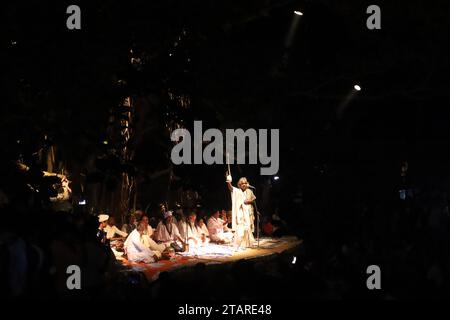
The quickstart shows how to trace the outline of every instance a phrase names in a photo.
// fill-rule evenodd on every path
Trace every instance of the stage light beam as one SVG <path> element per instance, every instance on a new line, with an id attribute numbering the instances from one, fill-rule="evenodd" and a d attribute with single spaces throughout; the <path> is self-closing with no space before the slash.
<path id="1" fill-rule="evenodd" d="M 336 109 L 338 119 L 341 119 L 345 110 L 349 107 L 348 106 L 352 100 L 356 97 L 357 93 L 358 92 L 362 90 L 361 86 L 357 84 L 356 83 L 353 87 L 353 90 L 350 90 L 350 91 L 346 96 L 341 103 L 337 108 L 337 111 Z"/>
<path id="2" fill-rule="evenodd" d="M 288 49 L 291 47 L 296 31 L 297 31 L 297 27 L 301 19 L 299 18 L 304 14 L 300 11 L 294 11 L 294 16 L 289 30 L 285 39 L 285 48 Z"/>

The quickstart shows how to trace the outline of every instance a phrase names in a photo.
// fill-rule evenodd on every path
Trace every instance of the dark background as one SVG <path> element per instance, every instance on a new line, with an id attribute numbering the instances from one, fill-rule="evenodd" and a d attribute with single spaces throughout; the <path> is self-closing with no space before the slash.
<path id="1" fill-rule="evenodd" d="M 225 166 L 184 166 L 173 168 L 178 182 L 148 176 L 170 166 L 170 142 L 164 128 L 167 123 L 183 121 L 189 127 L 194 119 L 203 121 L 204 128 L 280 128 L 280 179 L 276 181 L 259 176 L 259 166 L 232 166 L 234 180 L 244 174 L 257 189 L 257 197 L 265 190 L 270 197 L 264 203 L 263 214 L 269 215 L 277 209 L 291 227 L 291 231 L 309 241 L 313 255 L 319 261 L 328 249 L 332 251 L 351 243 L 376 247 L 372 258 L 395 243 L 408 247 L 403 241 L 422 242 L 433 229 L 413 229 L 430 216 L 418 213 L 447 208 L 449 186 L 448 154 L 450 127 L 448 65 L 448 1 L 380 1 L 382 30 L 368 30 L 366 8 L 373 3 L 364 1 L 93 1 L 76 3 L 81 7 L 82 30 L 67 30 L 66 25 L 68 1 L 18 1 L 2 4 L 2 103 L 0 121 L 0 142 L 2 146 L 3 176 L 7 177 L 9 161 L 21 157 L 30 165 L 34 162 L 32 154 L 42 146 L 44 133 L 50 136 L 73 181 L 75 193 L 79 174 L 96 172 L 95 159 L 106 152 L 104 144 L 109 109 L 128 94 L 136 97 L 138 114 L 133 145 L 135 156 L 131 164 L 140 178 L 137 206 L 143 208 L 167 200 L 167 191 L 180 186 L 197 190 L 207 211 L 228 206 L 223 177 Z M 187 110 L 174 110 L 166 96 L 169 90 L 189 95 L 192 102 Z M 290 47 L 284 46 L 296 9 L 303 11 Z M 340 114 L 338 108 L 357 82 L 362 88 Z M 11 177 L 2 181 L 2 188 L 14 196 L 13 186 L 18 180 Z M 130 49 L 143 61 L 138 67 L 130 66 Z M 400 177 L 402 161 L 408 161 L 408 174 Z M 401 189 L 410 190 L 408 199 L 401 200 L 398 193 Z M 447 229 L 448 215 L 443 214 L 441 226 Z M 119 88 L 116 82 L 126 78 L 127 85 Z M 427 242 L 422 251 L 436 244 Z M 419 265 L 418 258 L 406 265 Z M 444 255 L 441 250 L 431 260 Z M 437 243 L 448 243 L 439 237 Z"/>

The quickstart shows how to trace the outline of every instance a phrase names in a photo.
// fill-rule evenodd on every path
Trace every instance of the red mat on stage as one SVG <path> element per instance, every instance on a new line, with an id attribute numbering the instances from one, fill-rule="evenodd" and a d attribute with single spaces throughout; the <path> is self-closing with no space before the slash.
<path id="1" fill-rule="evenodd" d="M 159 260 L 158 262 L 149 264 L 141 263 L 132 263 L 125 259 L 122 260 L 122 264 L 131 268 L 136 271 L 139 271 L 144 273 L 146 277 L 149 281 L 153 281 L 157 279 L 160 273 L 171 270 L 175 270 L 179 268 L 184 267 L 198 263 L 199 260 L 188 257 L 179 256 L 175 256 L 172 260 Z"/>

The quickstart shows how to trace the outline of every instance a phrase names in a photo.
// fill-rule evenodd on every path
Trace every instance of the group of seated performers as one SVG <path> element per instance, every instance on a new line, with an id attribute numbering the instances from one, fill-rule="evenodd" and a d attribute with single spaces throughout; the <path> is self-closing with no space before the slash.
<path id="1" fill-rule="evenodd" d="M 182 210 L 178 210 L 176 218 L 171 211 L 166 211 L 162 207 L 160 220 L 157 224 L 156 229 L 153 229 L 149 222 L 149 217 L 140 211 L 130 216 L 129 223 L 124 224 L 121 229 L 117 228 L 114 218 L 104 214 L 99 214 L 99 226 L 98 237 L 105 245 L 109 245 L 116 256 L 126 255 L 128 261 L 137 262 L 151 263 L 164 258 L 170 258 L 177 252 L 181 252 L 213 243 L 220 244 L 230 244 L 233 240 L 233 233 L 231 229 L 231 217 L 228 216 L 225 210 L 215 212 L 208 218 L 206 224 L 204 218 L 197 219 L 197 214 L 192 212 L 186 216 L 182 213 Z"/>

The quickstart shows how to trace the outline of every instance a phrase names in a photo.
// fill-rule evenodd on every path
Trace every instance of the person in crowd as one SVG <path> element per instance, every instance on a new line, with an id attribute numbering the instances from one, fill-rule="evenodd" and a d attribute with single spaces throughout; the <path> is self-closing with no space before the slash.
<path id="1" fill-rule="evenodd" d="M 186 235 L 187 225 L 185 216 L 181 213 L 178 213 L 177 216 L 177 221 L 178 219 L 177 226 L 179 231 L 182 238 L 182 239 L 186 239 Z"/>
<path id="2" fill-rule="evenodd" d="M 195 212 L 191 212 L 188 217 L 186 232 L 186 240 L 189 245 L 194 247 L 199 246 L 203 243 L 202 239 L 198 231 L 197 227 L 196 218 L 196 214 Z"/>
<path id="3" fill-rule="evenodd" d="M 210 238 L 208 229 L 205 223 L 204 222 L 203 218 L 200 218 L 198 221 L 197 226 L 198 232 L 200 236 L 201 240 L 203 244 L 207 244 L 210 242 Z"/>
<path id="4" fill-rule="evenodd" d="M 137 229 L 133 230 L 128 237 L 126 243 L 125 249 L 127 256 L 128 260 L 132 262 L 138 262 L 151 263 L 157 261 L 160 256 L 155 252 L 151 250 L 144 244 L 142 236 L 143 236 L 145 231 L 146 231 L 147 227 L 144 222 L 140 222 L 137 227 Z"/>
<path id="5" fill-rule="evenodd" d="M 136 221 L 136 227 L 137 225 L 144 215 L 144 212 L 143 211 L 138 209 L 139 210 L 136 210 L 134 214 Z"/>
<path id="6" fill-rule="evenodd" d="M 128 234 L 119 230 L 115 224 L 115 218 L 113 217 L 109 217 L 107 224 L 104 230 L 106 233 L 106 238 L 110 245 L 112 251 L 117 258 L 121 257 L 124 253 L 118 252 L 122 250 L 124 240 Z"/>
<path id="7" fill-rule="evenodd" d="M 287 234 L 287 224 L 280 216 L 278 212 L 278 210 L 277 208 L 272 216 L 271 222 L 273 226 L 273 236 L 276 237 L 281 237 Z"/>
<path id="8" fill-rule="evenodd" d="M 149 223 L 149 219 L 147 215 L 143 215 L 140 220 L 139 223 L 141 223 L 141 222 L 145 225 L 146 229 L 144 232 L 144 234 L 150 237 L 152 237 L 154 233 L 154 231 L 150 224 Z"/>
<path id="9" fill-rule="evenodd" d="M 181 205 L 177 204 L 176 205 L 176 209 L 174 214 L 174 218 L 176 218 L 178 223 L 178 218 L 184 216 L 184 213 L 182 208 Z"/>
<path id="10" fill-rule="evenodd" d="M 230 210 L 226 212 L 227 222 L 227 226 L 228 230 L 232 230 L 232 211 Z"/>
<path id="11" fill-rule="evenodd" d="M 166 205 L 164 203 L 160 203 L 158 206 L 159 210 L 158 221 L 158 225 L 161 221 L 165 220 L 165 215 L 167 211 L 168 213 Z M 172 223 L 173 221 L 176 225 L 177 223 L 177 219 L 173 216 L 173 212 L 172 214 Z"/>
<path id="12" fill-rule="evenodd" d="M 231 243 L 231 242 L 233 238 L 233 233 L 229 231 L 225 232 L 224 229 L 224 225 L 226 225 L 227 221 L 222 220 L 220 217 L 220 212 L 216 211 L 209 219 L 207 223 L 207 226 L 211 241 L 214 242 L 222 244 L 227 243 Z"/>
<path id="13" fill-rule="evenodd" d="M 224 231 L 225 232 L 231 232 L 231 226 L 230 227 L 227 225 L 231 224 L 231 217 L 229 221 L 226 210 L 223 209 L 220 214 L 220 219 L 227 223 L 223 225 Z"/>
<path id="14" fill-rule="evenodd" d="M 153 228 L 149 225 L 149 218 L 145 215 L 143 215 L 141 221 L 139 222 L 143 224 L 145 228 L 142 236 L 143 242 L 147 247 L 153 251 L 158 255 L 164 251 L 166 247 L 166 245 L 162 244 L 158 244 L 154 239 L 154 232 Z"/>
<path id="15" fill-rule="evenodd" d="M 134 214 L 131 214 L 129 218 L 129 219 L 128 223 L 123 224 L 121 231 L 126 233 L 129 234 L 137 227 L 137 222 L 136 218 Z"/>
<path id="16" fill-rule="evenodd" d="M 109 217 L 107 224 L 104 230 L 107 234 L 107 239 L 112 240 L 117 240 L 116 238 L 122 239 L 126 237 L 127 237 L 128 233 L 119 230 L 115 224 L 115 218 L 113 217 Z M 116 237 L 117 234 L 120 237 Z"/>
<path id="17" fill-rule="evenodd" d="M 154 239 L 160 243 L 171 246 L 175 249 L 175 251 L 179 252 L 183 251 L 183 247 L 182 247 L 185 243 L 180 234 L 177 226 L 173 221 L 173 216 L 171 211 L 167 211 L 164 215 L 164 221 L 161 221 L 158 225 L 155 232 Z"/>
<path id="18" fill-rule="evenodd" d="M 109 215 L 104 214 L 100 214 L 98 217 L 99 226 L 98 229 L 97 233 L 97 237 L 101 243 L 105 245 L 109 245 L 109 241 L 107 237 L 107 233 L 105 229 L 106 228 L 108 223 Z"/>
<path id="19" fill-rule="evenodd" d="M 272 223 L 272 219 L 269 217 L 267 217 L 263 220 L 265 220 L 262 226 L 262 230 L 264 235 L 267 236 L 271 237 L 272 236 L 274 231 L 274 227 Z"/>

